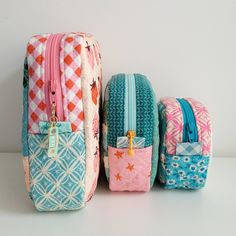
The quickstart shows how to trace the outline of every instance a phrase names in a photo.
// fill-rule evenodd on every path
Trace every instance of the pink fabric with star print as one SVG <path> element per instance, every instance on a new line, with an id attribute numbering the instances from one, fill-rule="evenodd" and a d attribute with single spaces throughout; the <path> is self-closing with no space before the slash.
<path id="1" fill-rule="evenodd" d="M 140 149 L 134 149 L 134 155 L 129 157 L 128 153 L 128 149 L 124 148 L 125 149 L 119 149 L 109 146 L 108 149 L 110 176 L 109 186 L 111 191 L 149 191 L 150 187 L 151 160 L 152 156 L 152 146 Z"/>

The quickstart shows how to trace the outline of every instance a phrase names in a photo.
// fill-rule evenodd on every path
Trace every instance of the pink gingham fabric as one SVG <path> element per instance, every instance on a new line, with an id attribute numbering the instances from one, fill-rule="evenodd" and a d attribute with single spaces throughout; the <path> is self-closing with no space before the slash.
<path id="1" fill-rule="evenodd" d="M 28 102 L 29 106 L 28 117 L 28 125 L 29 133 L 39 133 L 39 124 L 38 126 L 39 121 L 47 121 L 48 119 L 46 108 L 45 93 L 44 94 L 45 88 L 45 80 L 44 76 L 45 76 L 44 72 L 45 64 L 45 54 L 46 44 L 49 34 L 43 35 L 37 35 L 31 38 L 28 44 L 27 49 L 28 72 L 29 76 L 29 87 Z"/>
<path id="2" fill-rule="evenodd" d="M 83 107 L 82 95 L 81 78 L 81 45 L 83 41 L 83 36 L 75 33 L 71 33 L 65 35 L 62 39 L 61 43 L 60 60 L 61 74 L 62 88 L 64 96 L 63 95 L 64 113 L 64 119 L 71 122 L 72 127 L 72 131 L 83 130 L 84 126 L 84 121 L 83 123 L 84 118 Z"/>

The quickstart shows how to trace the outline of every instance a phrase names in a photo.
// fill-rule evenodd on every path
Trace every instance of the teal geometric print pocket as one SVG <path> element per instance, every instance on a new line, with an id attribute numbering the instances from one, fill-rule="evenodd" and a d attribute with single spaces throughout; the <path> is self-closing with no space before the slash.
<path id="1" fill-rule="evenodd" d="M 48 157 L 47 153 L 48 145 L 48 135 L 44 134 L 28 134 L 29 152 L 30 178 L 30 187 L 33 200 L 37 209 L 41 211 L 70 210 L 82 208 L 85 203 L 85 147 L 84 134 L 81 132 L 76 132 L 72 133 L 63 133 L 59 135 L 58 154 L 54 157 Z"/>
<path id="2" fill-rule="evenodd" d="M 188 189 L 198 189 L 204 187 L 207 175 L 209 160 L 209 156 L 202 156 L 198 155 L 192 156 L 167 155 L 166 155 L 165 157 L 165 161 L 160 163 L 159 170 L 160 171 L 159 176 L 161 181 L 167 189 L 181 188 Z"/>

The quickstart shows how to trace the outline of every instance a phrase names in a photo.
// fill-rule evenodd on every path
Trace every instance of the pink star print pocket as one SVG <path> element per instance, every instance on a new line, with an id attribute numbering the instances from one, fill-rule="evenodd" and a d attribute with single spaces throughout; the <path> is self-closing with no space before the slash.
<path id="1" fill-rule="evenodd" d="M 109 186 L 111 191 L 149 191 L 150 187 L 151 160 L 152 156 L 152 146 L 140 149 L 134 149 L 134 155 L 132 156 L 128 155 L 128 149 L 126 148 L 120 149 L 108 146 L 108 151 L 109 160 L 110 176 L 110 182 Z"/>

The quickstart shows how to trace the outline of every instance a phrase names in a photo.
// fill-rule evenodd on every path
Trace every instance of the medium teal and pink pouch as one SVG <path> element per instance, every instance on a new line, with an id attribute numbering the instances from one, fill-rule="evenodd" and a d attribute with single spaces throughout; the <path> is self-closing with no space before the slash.
<path id="1" fill-rule="evenodd" d="M 153 184 L 156 175 L 158 158 L 159 133 L 158 126 L 158 113 L 155 96 L 151 84 L 145 76 L 138 74 L 118 74 L 113 76 L 106 86 L 103 110 L 103 155 L 105 170 L 109 183 L 109 187 L 111 191 L 149 191 Z"/>
<path id="2" fill-rule="evenodd" d="M 26 184 L 28 193 L 39 211 L 51 211 L 80 209 L 93 195 L 96 188 L 99 170 L 99 107 L 101 95 L 101 63 L 98 43 L 93 36 L 82 33 L 68 33 L 64 34 L 48 34 L 32 36 L 27 46 L 27 51 L 24 68 L 23 95 L 22 150 Z"/>
<path id="3" fill-rule="evenodd" d="M 205 186 L 207 176 L 209 161 L 211 157 L 212 143 L 212 137 L 211 132 L 212 132 L 210 116 L 206 107 L 196 100 L 191 98 L 169 98 L 162 98 L 158 105 L 160 121 L 160 156 L 158 168 L 158 178 L 165 188 L 170 189 L 178 188 L 179 189 L 199 189 Z"/>

